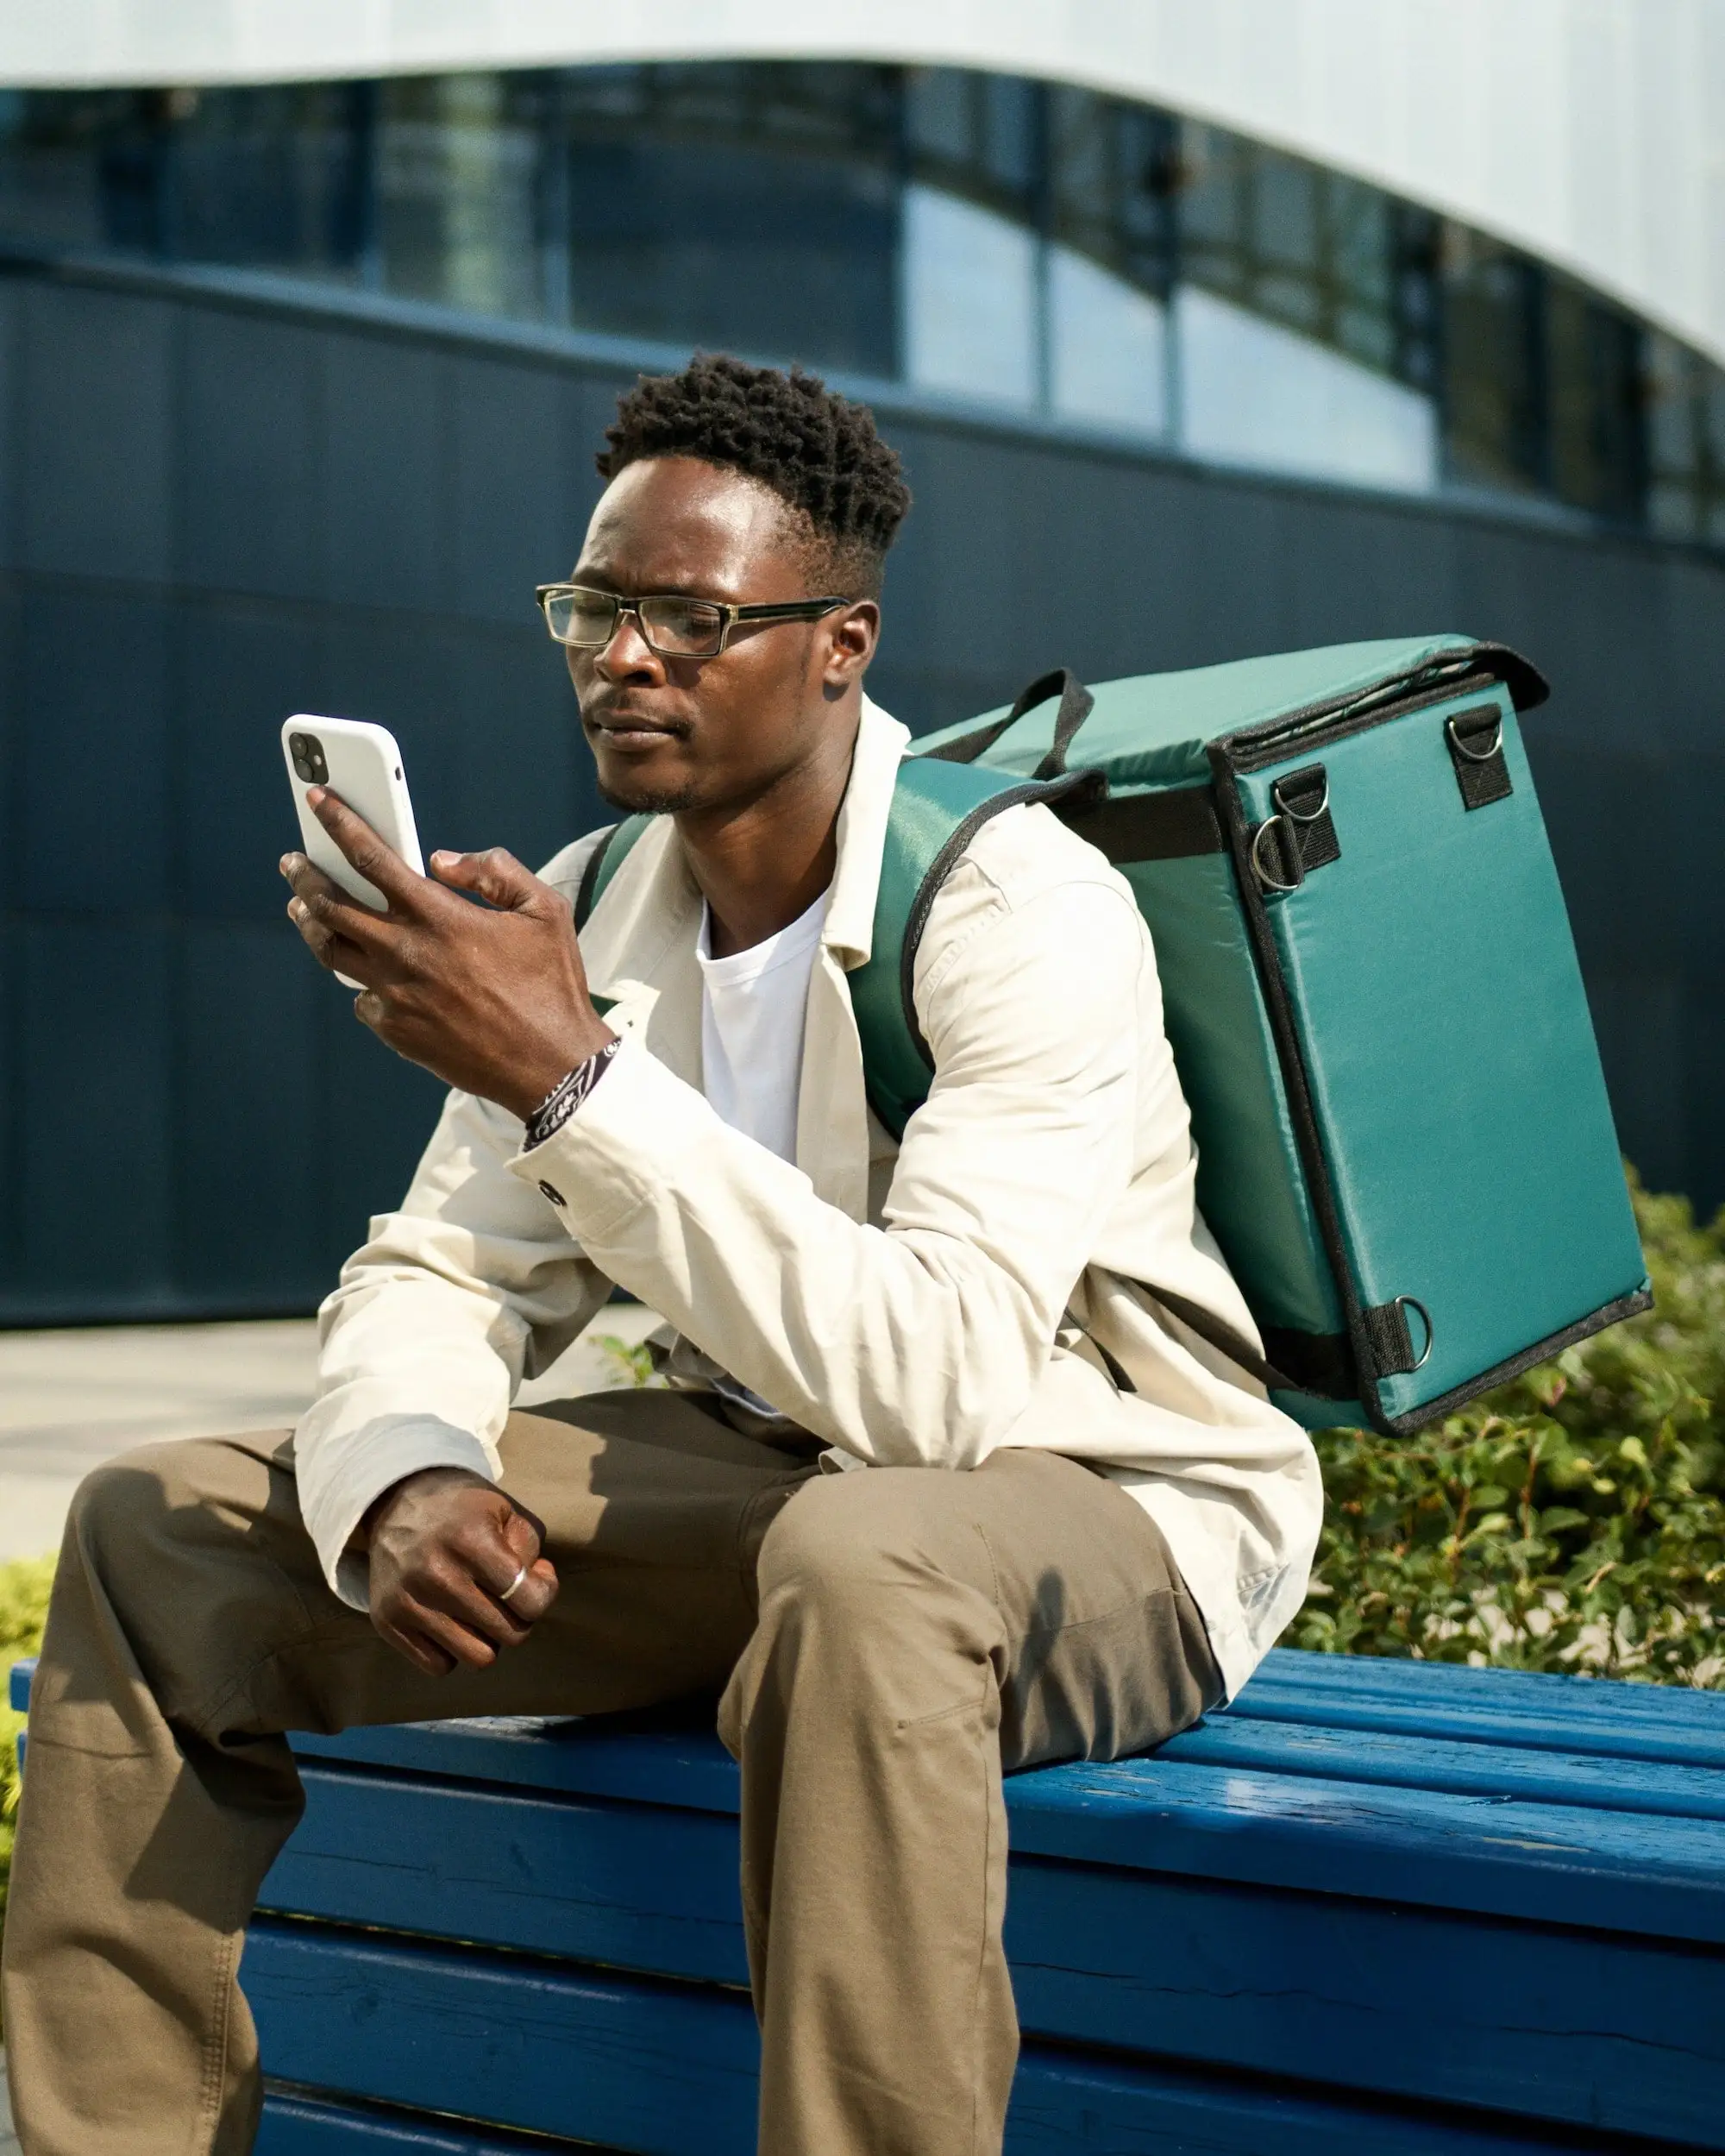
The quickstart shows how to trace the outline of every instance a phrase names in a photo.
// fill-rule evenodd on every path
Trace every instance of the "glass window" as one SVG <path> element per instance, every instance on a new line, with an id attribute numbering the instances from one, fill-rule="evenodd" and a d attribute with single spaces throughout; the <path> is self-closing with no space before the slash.
<path id="1" fill-rule="evenodd" d="M 1430 399 L 1341 353 L 1196 286 L 1185 286 L 1176 296 L 1182 445 L 1201 457 L 1421 492 L 1435 485 L 1438 468 L 1437 421 Z"/>
<path id="2" fill-rule="evenodd" d="M 1062 416 L 1154 436 L 1164 433 L 1168 419 L 1166 311 L 1162 303 L 1077 251 L 1057 244 L 1048 250 L 1047 278 L 1051 403 Z"/>
<path id="3" fill-rule="evenodd" d="M 1387 486 L 1520 495 L 1684 538 L 1725 544 L 1725 373 L 1617 305 L 1512 248 L 1352 179 L 1222 129 L 1101 92 L 977 71 L 818 61 L 671 62 L 252 88 L 0 93 L 0 236 L 16 244 L 255 267 L 362 285 L 485 315 L 549 320 L 674 348 L 718 347 L 1059 416 L 1237 462 Z"/>
<path id="4" fill-rule="evenodd" d="M 906 190 L 903 223 L 904 373 L 917 386 L 964 396 L 1031 405 L 1039 393 L 1038 256 L 1036 239 L 1021 224 L 994 211 L 929 186 L 913 184 Z"/>
<path id="5" fill-rule="evenodd" d="M 885 376 L 898 372 L 900 196 L 896 180 L 896 103 L 882 97 L 884 71 L 754 66 L 715 69 L 677 67 L 581 71 L 565 80 L 561 120 L 567 271 L 556 312 L 582 327 L 690 346 L 708 345 Z M 846 98 L 847 72 L 864 79 Z"/>

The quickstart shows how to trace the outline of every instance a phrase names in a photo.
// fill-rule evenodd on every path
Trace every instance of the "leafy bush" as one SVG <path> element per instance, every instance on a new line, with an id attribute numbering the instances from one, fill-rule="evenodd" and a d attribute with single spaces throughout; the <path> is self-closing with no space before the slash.
<path id="1" fill-rule="evenodd" d="M 1703 1229 L 1681 1197 L 1648 1196 L 1633 1188 L 1657 1308 L 1577 1346 L 1410 1440 L 1338 1429 L 1318 1437 L 1327 1491 L 1327 1517 L 1311 1594 L 1285 1644 L 1322 1651 L 1420 1657 L 1717 1688 L 1725 1683 L 1725 1629 L 1717 1612 L 1725 1577 L 1725 1212 Z"/>
<path id="2" fill-rule="evenodd" d="M 53 1559 L 46 1557 L 0 1564 L 0 1678 L 3 1678 L 14 1660 L 36 1653 L 40 1645 L 53 1570 Z M 12 1822 L 17 1799 L 16 1737 L 24 1722 L 0 1702 L 0 1930 L 3 1930 L 5 1902 L 13 1838 Z"/>

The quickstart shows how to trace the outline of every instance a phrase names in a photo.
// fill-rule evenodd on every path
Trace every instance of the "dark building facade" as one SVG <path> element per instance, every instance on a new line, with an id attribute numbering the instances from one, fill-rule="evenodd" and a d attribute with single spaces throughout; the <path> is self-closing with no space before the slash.
<path id="1" fill-rule="evenodd" d="M 562 665 L 531 607 L 532 585 L 568 570 L 598 488 L 591 459 L 617 393 L 643 366 L 675 364 L 700 328 L 672 313 L 579 325 L 574 305 L 478 308 L 442 286 L 414 296 L 387 278 L 168 260 L 145 142 L 112 184 L 150 242 L 94 260 L 16 236 L 0 303 L 0 1323 L 302 1310 L 317 1301 L 373 1211 L 398 1195 L 436 1111 L 437 1088 L 376 1044 L 286 927 L 275 859 L 294 836 L 275 733 L 297 708 L 382 720 L 400 738 L 427 845 L 504 845 L 536 861 L 600 819 Z M 1631 399 L 1625 450 L 1609 335 L 1596 336 L 1590 502 L 1551 418 L 1523 427 L 1524 477 L 1488 491 L 1468 478 L 1453 403 L 1435 402 L 1441 483 L 1396 490 L 1224 467 L 1187 435 L 1131 424 L 1093 377 L 1077 409 L 1049 349 L 1059 327 L 1050 301 L 1026 397 L 948 397 L 871 349 L 862 304 L 823 361 L 872 394 L 918 497 L 891 571 L 876 697 L 919 731 L 988 707 L 1054 663 L 1095 679 L 1356 638 L 1457 628 L 1515 644 L 1551 676 L 1555 695 L 1527 730 L 1587 974 L 1626 1150 L 1652 1184 L 1725 1198 L 1725 1147 L 1712 1106 L 1725 1066 L 1718 902 L 1725 559 L 1711 550 L 1711 465 L 1690 453 L 1681 518 L 1658 497 L 1657 405 Z M 1453 361 L 1406 323 L 1383 348 L 1383 376 L 1404 389 Z M 346 210 L 361 268 L 383 211 Z M 850 195 L 831 211 L 834 247 L 868 223 Z M 1044 135 L 1036 229 L 1056 232 Z M 742 317 L 722 341 L 761 349 Z M 1441 1062 L 1441 1033 L 1409 1048 Z"/>

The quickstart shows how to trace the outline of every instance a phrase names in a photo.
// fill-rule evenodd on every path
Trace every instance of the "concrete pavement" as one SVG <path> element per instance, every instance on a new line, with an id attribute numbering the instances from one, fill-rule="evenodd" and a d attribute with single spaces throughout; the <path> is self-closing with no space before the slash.
<path id="1" fill-rule="evenodd" d="M 315 1326 L 304 1321 L 0 1333 L 0 1559 L 37 1555 L 57 1548 L 72 1493 L 85 1472 L 114 1455 L 147 1439 L 285 1427 L 295 1421 L 311 1397 L 315 1370 Z M 638 1304 L 612 1304 L 546 1375 L 522 1390 L 521 1405 L 626 1383 L 627 1369 L 595 1343 L 602 1335 L 637 1342 L 657 1321 Z"/>

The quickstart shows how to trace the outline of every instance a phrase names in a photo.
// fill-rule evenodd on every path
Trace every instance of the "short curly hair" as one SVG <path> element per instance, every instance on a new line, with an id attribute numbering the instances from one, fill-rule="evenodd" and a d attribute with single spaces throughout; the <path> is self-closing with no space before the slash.
<path id="1" fill-rule="evenodd" d="M 810 575 L 837 596 L 878 596 L 888 551 L 912 502 L 897 454 L 877 435 L 872 411 L 828 389 L 822 380 L 795 367 L 789 371 L 750 366 L 729 355 L 700 353 L 678 374 L 642 377 L 618 401 L 617 421 L 605 431 L 606 449 L 595 458 L 599 475 L 608 481 L 630 464 L 648 458 L 686 456 L 745 475 L 778 494 L 804 529 Z"/>

